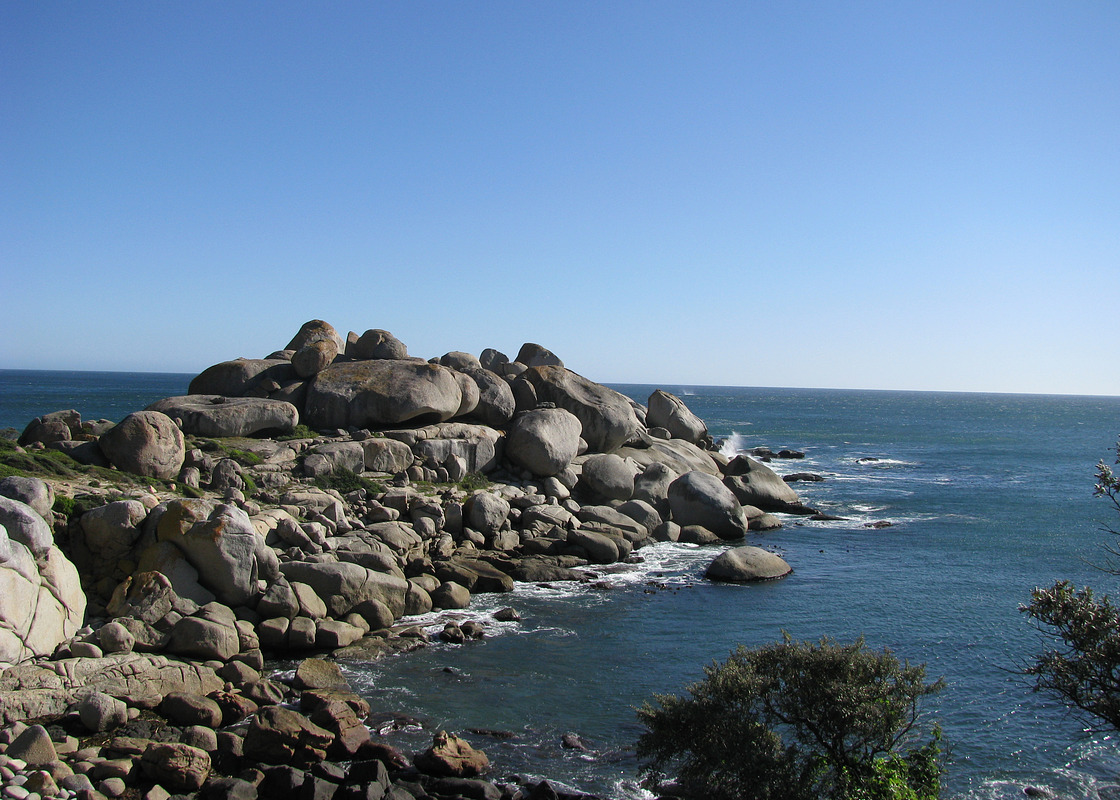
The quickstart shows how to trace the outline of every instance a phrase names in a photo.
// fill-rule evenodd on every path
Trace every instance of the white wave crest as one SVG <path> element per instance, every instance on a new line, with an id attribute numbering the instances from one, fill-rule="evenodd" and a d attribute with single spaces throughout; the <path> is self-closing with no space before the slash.
<path id="1" fill-rule="evenodd" d="M 740 454 L 748 449 L 748 443 L 746 437 L 738 433 L 733 432 L 730 436 L 726 438 L 720 448 L 720 453 L 730 459 Z"/>

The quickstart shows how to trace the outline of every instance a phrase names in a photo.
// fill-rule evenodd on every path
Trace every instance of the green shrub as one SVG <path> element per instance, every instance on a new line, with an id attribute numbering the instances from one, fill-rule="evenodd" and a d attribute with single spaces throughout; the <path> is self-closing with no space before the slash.
<path id="1" fill-rule="evenodd" d="M 75 502 L 73 498 L 63 495 L 57 495 L 52 510 L 61 514 L 68 519 L 73 516 L 75 507 Z"/>
<path id="2" fill-rule="evenodd" d="M 243 466 L 249 467 L 258 465 L 263 462 L 263 458 L 259 455 L 253 452 L 235 448 L 229 448 L 225 451 L 228 457 L 231 458 Z"/>
<path id="3" fill-rule="evenodd" d="M 365 489 L 370 493 L 378 494 L 383 491 L 383 487 L 378 483 L 365 478 L 351 470 L 344 468 L 337 468 L 328 475 L 315 477 L 314 484 L 319 488 L 325 490 L 332 489 L 338 491 L 341 495 L 361 489 Z"/>
<path id="4" fill-rule="evenodd" d="M 285 441 L 303 439 L 312 439 L 317 437 L 318 433 L 306 425 L 301 423 L 296 426 L 291 433 L 276 438 L 276 441 Z"/>
<path id="5" fill-rule="evenodd" d="M 887 649 L 879 653 L 866 648 L 863 640 L 844 646 L 824 638 L 819 644 L 795 643 L 787 635 L 783 641 L 754 649 L 738 648 L 725 663 L 706 667 L 705 679 L 688 687 L 689 697 L 660 695 L 637 711 L 646 729 L 636 748 L 649 784 L 656 784 L 673 768 L 688 797 L 722 800 L 936 800 L 940 782 L 940 734 L 935 725 L 929 743 L 915 747 L 921 698 L 943 688 L 943 681 L 926 684 L 924 667 L 900 663 Z"/>
<path id="6" fill-rule="evenodd" d="M 466 475 L 458 482 L 458 486 L 463 490 L 467 492 L 472 492 L 477 490 L 489 488 L 492 485 L 490 480 L 481 472 L 471 472 Z"/>

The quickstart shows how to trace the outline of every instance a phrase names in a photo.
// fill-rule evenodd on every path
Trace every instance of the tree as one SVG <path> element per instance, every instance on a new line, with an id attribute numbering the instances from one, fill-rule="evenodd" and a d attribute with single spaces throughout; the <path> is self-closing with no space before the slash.
<path id="1" fill-rule="evenodd" d="M 1019 607 L 1052 642 L 1023 672 L 1034 679 L 1034 691 L 1045 691 L 1070 704 L 1089 718 L 1102 721 L 1115 730 L 1120 730 L 1120 612 L 1104 594 L 1098 600 L 1088 586 L 1077 592 L 1068 581 L 1059 581 L 1049 588 L 1032 590 L 1030 604 Z M 1120 480 L 1109 465 L 1103 461 L 1098 462 L 1094 495 L 1108 498 L 1115 510 L 1120 513 Z M 1111 575 L 1120 575 L 1120 566 L 1115 559 L 1120 556 L 1120 550 L 1114 545 L 1106 548 L 1113 558 L 1101 569 Z M 1120 537 L 1120 531 L 1107 525 L 1103 530 L 1115 537 Z M 1118 444 L 1116 464 L 1120 464 L 1120 442 Z"/>
<path id="2" fill-rule="evenodd" d="M 782 641 L 753 649 L 737 648 L 725 663 L 705 667 L 705 679 L 687 687 L 689 696 L 659 695 L 637 711 L 647 730 L 638 740 L 637 750 L 648 784 L 658 784 L 672 767 L 688 796 L 730 800 L 760 800 L 834 798 L 841 800 L 922 800 L 937 798 L 941 774 L 939 732 L 935 725 L 929 743 L 912 747 L 920 719 L 920 700 L 942 688 L 945 682 L 925 683 L 925 667 L 901 663 L 889 650 L 869 651 L 862 638 L 845 646 L 823 638 L 819 644 L 794 643 L 787 633 Z"/>

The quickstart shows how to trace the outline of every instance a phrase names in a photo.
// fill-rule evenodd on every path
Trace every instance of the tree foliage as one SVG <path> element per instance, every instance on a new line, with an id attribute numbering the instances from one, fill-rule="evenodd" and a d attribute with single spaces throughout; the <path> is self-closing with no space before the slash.
<path id="1" fill-rule="evenodd" d="M 921 699 L 943 687 L 943 681 L 925 683 L 925 667 L 902 663 L 888 650 L 870 651 L 862 640 L 842 645 L 823 638 L 819 644 L 795 643 L 787 634 L 782 641 L 753 649 L 737 648 L 725 663 L 707 666 L 705 679 L 687 687 L 688 696 L 658 695 L 637 712 L 646 729 L 636 747 L 649 783 L 660 782 L 672 768 L 689 796 L 727 800 L 835 798 L 846 800 L 923 800 L 937 797 L 941 773 L 938 729 L 927 744 L 915 747 Z"/>
<path id="2" fill-rule="evenodd" d="M 1035 691 L 1045 691 L 1070 704 L 1091 719 L 1102 721 L 1113 729 L 1120 730 L 1120 612 L 1105 594 L 1098 599 L 1088 586 L 1078 592 L 1068 581 L 1058 581 L 1051 587 L 1033 589 L 1030 603 L 1019 608 L 1048 636 L 1051 644 L 1022 671 L 1033 678 Z M 1111 467 L 1102 460 L 1097 466 L 1095 495 L 1106 497 L 1116 511 L 1120 513 L 1120 480 Z M 1120 576 L 1120 565 L 1114 559 L 1103 568 L 1106 573 Z M 1115 528 L 1106 525 L 1105 531 L 1120 538 L 1120 532 Z M 1112 557 L 1120 557 L 1120 550 L 1113 546 L 1107 548 Z M 1120 443 L 1118 445 L 1116 464 L 1120 464 Z"/>

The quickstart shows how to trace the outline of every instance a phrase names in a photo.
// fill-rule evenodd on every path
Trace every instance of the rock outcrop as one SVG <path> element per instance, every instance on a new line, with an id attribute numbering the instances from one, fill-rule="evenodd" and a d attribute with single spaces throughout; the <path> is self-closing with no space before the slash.
<path id="1" fill-rule="evenodd" d="M 779 556 L 761 548 L 750 546 L 744 546 L 728 550 L 718 556 L 707 569 L 705 576 L 714 581 L 743 583 L 773 580 L 783 577 L 791 573 L 792 569 L 786 561 Z"/>
<path id="2" fill-rule="evenodd" d="M 221 395 L 197 394 L 163 399 L 148 406 L 146 410 L 159 412 L 175 420 L 185 434 L 209 437 L 240 437 L 263 433 L 285 434 L 291 432 L 298 423 L 299 415 L 298 409 L 291 402 L 250 397 L 228 397 Z"/>
<path id="3" fill-rule="evenodd" d="M 55 486 L 24 476 L 0 480 L 0 722 L 13 726 L 0 737 L 30 757 L 94 776 L 114 795 L 375 797 L 552 797 L 552 787 L 501 788 L 483 779 L 489 759 L 458 736 L 440 731 L 429 749 L 410 761 L 369 736 L 368 703 L 350 692 L 337 665 L 316 659 L 304 661 L 291 678 L 269 675 L 268 660 L 315 652 L 361 661 L 439 641 L 468 646 L 493 619 L 471 612 L 477 594 L 512 592 L 517 582 L 578 581 L 609 589 L 609 575 L 655 541 L 676 541 L 714 546 L 781 523 L 772 513 L 806 513 L 799 497 L 772 471 L 750 458 L 728 459 L 712 451 L 707 429 L 679 398 L 658 390 L 647 408 L 566 368 L 554 352 L 526 343 L 513 361 L 494 349 L 475 356 L 454 350 L 428 362 L 412 357 L 393 334 L 376 328 L 343 338 L 326 322 L 305 323 L 286 348 L 261 359 L 238 359 L 211 366 L 191 382 L 190 395 L 165 399 L 117 423 L 84 423 L 73 410 L 44 415 L 24 429 L 24 447 L 53 449 L 115 466 L 121 486 L 105 488 L 103 470 L 81 487 L 73 472 Z M 716 558 L 707 573 L 710 580 L 741 582 L 776 579 L 791 571 L 781 557 L 754 547 L 737 547 Z M 80 762 L 73 748 L 55 750 L 49 734 L 19 720 L 63 718 L 98 734 L 95 762 Z M 438 632 L 417 628 L 408 617 L 437 610 L 455 613 Z M 518 614 L 508 607 L 492 618 L 516 622 Z"/>

